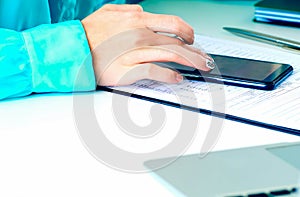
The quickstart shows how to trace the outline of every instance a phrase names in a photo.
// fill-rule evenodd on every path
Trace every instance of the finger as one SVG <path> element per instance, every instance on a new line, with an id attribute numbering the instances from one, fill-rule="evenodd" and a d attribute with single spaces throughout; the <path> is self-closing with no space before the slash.
<path id="1" fill-rule="evenodd" d="M 181 46 L 189 50 L 202 56 L 209 60 L 214 61 L 213 58 L 202 49 L 201 49 L 188 45 L 184 44 L 186 45 L 183 45 Z"/>
<path id="2" fill-rule="evenodd" d="M 152 30 L 145 28 L 136 28 L 138 29 L 134 29 L 127 31 L 122 32 L 116 35 L 111 36 L 110 38 L 104 41 L 98 46 L 96 50 L 102 53 L 107 51 L 108 52 L 111 54 L 121 54 L 125 51 L 139 47 L 148 46 L 170 45 L 175 44 L 173 45 L 178 45 L 183 46 L 184 42 L 181 40 L 176 38 L 158 34 L 153 32 Z M 111 49 L 108 51 L 107 48 Z"/>
<path id="3" fill-rule="evenodd" d="M 134 73 L 133 78 L 128 78 L 133 81 L 137 81 L 143 79 L 149 79 L 167 83 L 177 83 L 182 81 L 183 79 L 182 75 L 175 71 L 167 68 L 164 68 L 152 63 L 146 63 L 142 64 L 136 65 L 133 67 L 135 68 L 129 71 Z M 139 74 L 140 75 L 136 74 L 133 72 L 138 72 Z"/>
<path id="4" fill-rule="evenodd" d="M 93 55 L 95 60 L 97 57 L 101 58 L 101 65 L 107 65 L 113 60 L 125 54 L 134 50 L 138 50 L 144 47 L 166 45 L 173 45 L 184 46 L 184 44 L 181 40 L 167 36 L 157 34 L 150 30 L 145 28 L 141 28 L 127 31 L 112 37 L 109 39 L 103 42 L 98 46 L 92 50 Z M 141 62 L 132 62 L 132 60 L 124 60 L 124 63 L 128 64 L 136 64 Z M 98 56 L 101 54 L 101 57 Z"/>
<path id="5" fill-rule="evenodd" d="M 120 46 L 122 46 L 122 49 L 128 49 L 136 47 L 150 46 L 167 45 L 175 44 L 176 45 L 181 45 L 181 46 L 185 44 L 183 41 L 177 38 L 164 35 L 158 34 L 147 28 L 136 28 L 138 29 L 134 29 L 127 31 L 123 32 L 109 39 L 108 42 L 110 42 L 110 45 L 113 46 L 113 44 L 121 49 Z"/>
<path id="6" fill-rule="evenodd" d="M 185 44 L 183 40 L 179 39 L 176 37 L 172 37 L 165 35 L 158 34 L 153 32 L 154 35 L 152 37 L 151 42 L 148 43 L 148 47 L 149 46 L 153 46 L 166 45 L 173 45 L 171 44 L 175 45 L 184 46 Z M 143 45 L 146 46 L 147 46 L 147 45 Z"/>
<path id="7" fill-rule="evenodd" d="M 143 8 L 139 5 L 135 4 L 133 5 L 125 4 L 121 5 L 111 4 L 108 4 L 104 5 L 101 9 L 101 10 L 110 11 L 116 11 L 129 12 L 133 11 L 142 12 L 143 10 Z"/>
<path id="8" fill-rule="evenodd" d="M 180 57 L 185 59 L 188 63 L 182 63 L 182 64 L 199 69 L 204 71 L 208 71 L 215 68 L 216 67 L 216 63 L 214 61 L 212 57 L 202 50 L 197 49 L 191 46 L 185 44 L 181 46 L 171 45 L 165 45 L 160 47 L 171 50 L 170 51 L 170 52 L 174 52 L 178 54 Z"/>
<path id="9" fill-rule="evenodd" d="M 112 61 L 106 62 L 109 64 L 102 65 L 100 70 L 96 65 L 95 72 L 97 76 L 97 83 L 100 85 L 124 85 L 132 83 L 140 79 L 146 78 L 163 81 L 169 83 L 173 83 L 179 79 L 178 72 L 176 76 L 173 70 L 166 70 L 166 68 L 156 69 L 157 65 L 154 66 L 154 62 L 176 62 L 188 66 L 207 71 L 211 69 L 207 66 L 207 59 L 200 55 L 182 47 L 177 45 L 163 45 L 161 46 L 154 46 L 142 47 L 131 50 L 124 53 L 116 58 Z M 168 75 L 167 71 L 174 73 Z M 136 70 L 132 73 L 131 69 Z M 141 67 L 140 65 L 144 65 L 146 67 Z M 155 67 L 153 72 L 153 67 Z M 158 72 L 161 71 L 161 74 Z"/>
<path id="10" fill-rule="evenodd" d="M 183 47 L 193 52 L 203 56 L 208 59 L 212 60 L 212 58 L 203 50 L 185 44 L 182 40 L 177 38 L 178 37 L 171 37 L 164 34 L 154 33 L 153 31 L 146 28 L 140 28 L 129 31 L 123 32 L 102 43 L 103 47 L 101 48 L 116 46 L 116 48 L 112 51 L 116 53 L 119 51 L 119 54 L 123 53 L 124 51 L 138 47 L 149 46 L 170 45 L 178 45 Z M 127 42 L 127 40 L 131 40 L 131 42 Z"/>
<path id="11" fill-rule="evenodd" d="M 194 31 L 192 27 L 180 18 L 176 16 L 165 15 L 155 14 L 144 12 L 142 18 L 143 16 L 143 21 L 147 27 L 156 32 L 162 32 L 174 34 L 178 36 L 184 40 L 187 44 L 192 44 L 194 41 Z"/>
<path id="12" fill-rule="evenodd" d="M 181 46 L 175 45 L 162 45 L 160 46 L 155 46 L 143 47 L 137 48 L 128 52 L 120 57 L 121 64 L 124 65 L 128 65 L 128 66 L 142 63 L 159 62 L 174 62 L 199 69 L 205 71 L 209 71 L 211 65 L 207 66 L 208 59 L 203 56 L 199 54 L 189 50 Z"/>
<path id="13" fill-rule="evenodd" d="M 180 38 L 176 36 L 172 35 L 171 35 L 167 33 L 156 32 L 159 36 L 160 37 L 156 39 L 159 40 L 165 39 L 167 40 L 168 38 L 172 38 L 172 40 L 176 41 L 174 42 L 165 42 L 165 44 L 175 44 L 180 45 L 185 48 L 196 53 L 200 55 L 205 56 L 208 58 L 212 58 L 201 48 L 197 48 L 193 46 L 187 44 Z M 156 44 L 159 45 L 159 43 Z M 164 43 L 163 41 L 162 43 Z"/>
<path id="14" fill-rule="evenodd" d="M 142 64 L 134 65 L 130 67 L 124 67 L 121 69 L 117 71 L 118 76 L 117 78 L 115 74 L 115 77 L 111 78 L 111 77 L 104 80 L 102 79 L 100 82 L 101 85 L 109 86 L 113 86 L 128 85 L 136 82 L 143 79 L 149 79 L 167 83 L 177 83 L 182 81 L 183 77 L 178 73 L 172 70 L 158 66 L 152 63 L 146 63 Z M 107 73 L 102 73 L 105 74 L 109 74 Z"/>

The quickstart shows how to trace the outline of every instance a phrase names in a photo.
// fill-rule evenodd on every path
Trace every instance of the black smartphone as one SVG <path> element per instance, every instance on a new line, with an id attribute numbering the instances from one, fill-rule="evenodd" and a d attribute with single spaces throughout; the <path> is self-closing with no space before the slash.
<path id="1" fill-rule="evenodd" d="M 173 69 L 179 72 L 186 78 L 192 80 L 204 81 L 208 82 L 219 83 L 229 85 L 233 85 L 243 87 L 259 89 L 264 90 L 273 90 L 292 73 L 293 69 L 292 65 L 286 64 L 255 60 L 233 57 L 218 55 L 212 55 L 211 53 L 211 57 L 215 60 L 216 66 L 218 67 L 208 72 L 204 72 L 191 67 L 186 66 L 172 62 L 158 62 L 157 64 L 161 66 Z"/>

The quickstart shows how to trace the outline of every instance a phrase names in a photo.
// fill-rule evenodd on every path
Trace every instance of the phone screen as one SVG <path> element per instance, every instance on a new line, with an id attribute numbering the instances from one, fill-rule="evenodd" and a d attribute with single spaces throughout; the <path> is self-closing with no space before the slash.
<path id="1" fill-rule="evenodd" d="M 234 77 L 242 79 L 250 79 L 258 81 L 261 81 L 266 79 L 273 73 L 282 66 L 282 64 L 259 61 L 252 60 L 239 58 L 235 58 L 224 56 L 218 56 L 212 55 L 213 58 L 218 66 L 218 69 L 213 70 L 208 74 L 216 75 L 220 75 L 220 74 L 224 77 Z"/>
<path id="2" fill-rule="evenodd" d="M 291 74 L 293 69 L 290 65 L 286 64 L 270 62 L 262 61 L 240 58 L 225 56 L 217 55 L 211 55 L 215 61 L 217 68 L 212 70 L 209 72 L 205 72 L 197 70 L 197 69 L 185 66 L 175 63 L 166 63 L 158 64 L 165 67 L 175 69 L 188 79 L 221 83 L 229 85 L 234 85 L 244 87 L 249 87 L 253 88 L 270 90 L 273 89 L 282 82 L 285 78 Z"/>

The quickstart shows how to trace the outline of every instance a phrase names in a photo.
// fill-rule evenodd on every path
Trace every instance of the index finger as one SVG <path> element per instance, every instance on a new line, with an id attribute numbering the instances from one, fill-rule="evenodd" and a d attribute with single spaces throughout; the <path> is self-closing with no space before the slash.
<path id="1" fill-rule="evenodd" d="M 146 27 L 156 32 L 162 32 L 174 34 L 178 36 L 182 39 L 188 44 L 193 44 L 194 40 L 194 31 L 192 27 L 178 16 L 168 15 L 158 14 L 154 14 L 146 12 L 144 12 L 143 17 L 143 22 L 145 23 Z"/>

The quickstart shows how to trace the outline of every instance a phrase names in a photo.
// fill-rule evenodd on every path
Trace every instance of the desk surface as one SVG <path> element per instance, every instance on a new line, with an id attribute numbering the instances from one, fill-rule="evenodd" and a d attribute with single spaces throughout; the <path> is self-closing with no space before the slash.
<path id="1" fill-rule="evenodd" d="M 259 44 L 259 43 L 242 38 L 238 38 L 230 33 L 222 29 L 224 26 L 250 29 L 254 31 L 259 31 L 290 39 L 300 40 L 300 28 L 282 26 L 253 22 L 252 20 L 254 16 L 254 4 L 258 1 L 248 0 L 178 0 L 146 0 L 141 3 L 145 11 L 164 14 L 170 14 L 179 16 L 193 26 L 196 34 L 199 34 L 233 40 L 237 40 L 241 42 L 246 42 L 254 44 Z M 265 46 L 269 45 L 262 45 Z"/>
<path id="2" fill-rule="evenodd" d="M 75 124 L 73 100 L 73 94 L 47 94 L 43 95 L 34 95 L 29 97 L 13 100 L 0 102 L 0 155 L 1 159 L 0 166 L 0 196 L 96 196 L 174 196 L 163 185 L 158 182 L 148 173 L 127 173 L 112 169 L 95 159 L 87 150 L 81 141 Z M 250 6 L 254 2 L 246 1 L 203 1 L 153 1 L 149 0 L 142 3 L 145 10 L 164 13 L 178 14 L 194 25 L 196 32 L 219 37 L 227 37 L 231 39 L 238 39 L 215 27 L 223 25 L 218 14 L 215 19 L 216 25 L 208 21 L 212 18 L 205 14 L 217 9 L 225 10 L 241 8 L 250 16 Z M 280 142 L 299 141 L 299 137 L 226 120 L 223 123 L 221 133 L 213 150 L 219 150 Z M 98 118 L 98 124 L 106 128 L 111 128 L 110 132 L 121 132 L 115 120 L 112 112 L 113 94 L 104 92 L 86 93 L 95 97 L 95 113 Z M 131 99 L 130 112 L 132 120 L 145 125 L 149 124 L 149 110 L 154 104 L 146 101 Z M 254 27 L 258 29 L 282 29 L 285 35 L 292 35 L 296 32 L 300 33 L 297 29 L 285 27 L 271 27 L 246 20 L 242 14 L 240 19 L 231 20 L 233 17 L 228 12 L 227 17 L 223 19 L 223 24 L 238 25 L 243 24 L 243 27 Z M 199 124 L 196 132 L 196 136 L 186 151 L 186 154 L 199 152 L 203 138 L 208 130 L 211 117 L 199 114 Z M 166 106 L 161 106 L 167 115 L 166 126 L 163 130 L 169 132 L 177 129 L 176 124 L 172 124 L 181 117 L 182 110 Z M 150 141 L 142 144 L 143 151 L 149 151 L 154 141 Z M 128 149 L 136 147 L 126 144 Z M 232 7 L 224 2 L 233 3 Z M 244 12 L 238 9 L 239 14 Z M 245 23 L 240 22 L 245 19 Z M 166 135 L 164 140 L 168 140 Z M 118 141 L 114 143 L 122 143 Z"/>

